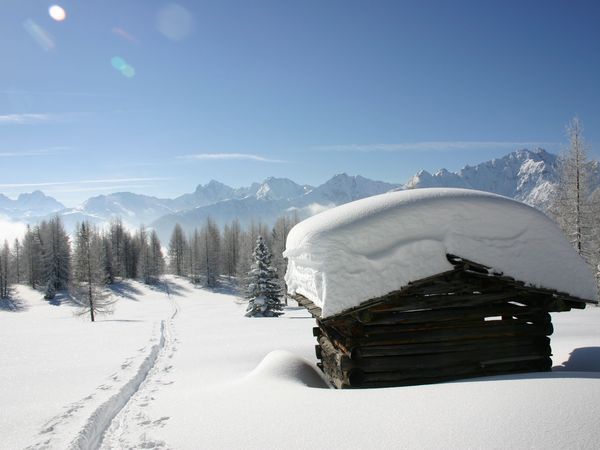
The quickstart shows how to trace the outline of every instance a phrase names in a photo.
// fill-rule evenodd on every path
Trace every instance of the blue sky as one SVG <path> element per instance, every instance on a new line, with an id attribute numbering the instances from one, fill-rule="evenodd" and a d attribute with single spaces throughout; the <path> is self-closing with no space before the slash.
<path id="1" fill-rule="evenodd" d="M 421 167 L 431 171 L 444 167 L 452 170 L 502 155 L 517 148 L 541 146 L 558 153 L 565 145 L 564 126 L 575 113 L 582 119 L 593 158 L 600 156 L 600 3 L 593 1 L 290 1 L 188 1 L 128 0 L 78 1 L 4 0 L 0 23 L 0 163 L 1 169 L 0 191 L 10 196 L 38 188 L 70 205 L 96 194 L 125 190 L 168 197 L 190 191 L 213 178 L 237 187 L 272 176 L 288 177 L 300 183 L 319 184 L 341 171 L 392 182 L 404 182 Z M 56 21 L 48 14 L 53 3 L 65 8 L 66 20 Z"/>

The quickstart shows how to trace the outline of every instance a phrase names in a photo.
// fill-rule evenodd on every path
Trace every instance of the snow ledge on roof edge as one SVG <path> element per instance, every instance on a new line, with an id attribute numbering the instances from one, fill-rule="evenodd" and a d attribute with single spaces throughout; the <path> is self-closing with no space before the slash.
<path id="1" fill-rule="evenodd" d="M 451 253 L 476 262 L 530 285 L 560 291 L 585 300 L 597 299 L 595 279 L 589 267 L 573 248 L 559 228 L 543 213 L 527 205 L 499 195 L 464 189 L 429 188 L 387 193 L 352 202 L 320 213 L 298 224 L 289 234 L 284 255 L 288 260 L 288 269 L 285 278 L 289 292 L 301 294 L 322 308 L 324 318 L 357 306 L 366 301 L 398 290 L 411 282 L 453 269 L 445 254 Z"/>

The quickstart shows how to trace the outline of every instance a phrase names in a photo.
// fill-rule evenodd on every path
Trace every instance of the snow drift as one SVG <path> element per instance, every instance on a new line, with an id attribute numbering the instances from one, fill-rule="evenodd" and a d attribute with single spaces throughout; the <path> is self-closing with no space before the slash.
<path id="1" fill-rule="evenodd" d="M 366 301 L 400 289 L 410 282 L 453 269 L 445 255 L 453 254 L 488 266 L 494 271 L 517 279 L 533 286 L 554 289 L 587 300 L 596 299 L 595 280 L 587 264 L 579 257 L 558 227 L 540 211 L 509 198 L 473 190 L 432 188 L 387 193 L 356 201 L 323 212 L 296 225 L 289 234 L 284 255 L 288 260 L 288 269 L 285 278 L 289 292 L 303 295 L 322 308 L 323 317 L 332 316 Z"/>
<path id="2" fill-rule="evenodd" d="M 294 383 L 300 385 L 313 388 L 323 388 L 327 389 L 331 388 L 326 380 L 321 373 L 317 371 L 314 365 L 307 360 L 285 350 L 276 350 L 270 352 L 251 373 L 245 377 L 244 383 L 249 383 L 258 382 L 272 386 L 273 383 L 280 382 Z"/>

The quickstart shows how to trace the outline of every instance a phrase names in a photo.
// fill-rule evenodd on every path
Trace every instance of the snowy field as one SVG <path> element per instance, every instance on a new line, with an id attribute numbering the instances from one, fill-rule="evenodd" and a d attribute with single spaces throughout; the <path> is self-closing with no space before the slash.
<path id="1" fill-rule="evenodd" d="M 221 448 L 599 448 L 600 439 L 600 307 L 552 315 L 556 330 L 552 340 L 555 369 L 552 373 L 506 376 L 414 387 L 344 391 L 329 390 L 314 365 L 313 321 L 302 308 L 289 307 L 280 319 L 243 318 L 245 306 L 224 288 L 220 293 L 194 287 L 186 281 L 167 276 L 165 285 L 152 289 L 133 281 L 119 285 L 115 292 L 118 297 L 114 314 L 91 324 L 86 317 L 75 317 L 71 305 L 49 305 L 37 292 L 18 286 L 19 310 L 0 307 L 0 340 L 2 344 L 0 372 L 0 448 L 173 448 L 178 449 Z"/>

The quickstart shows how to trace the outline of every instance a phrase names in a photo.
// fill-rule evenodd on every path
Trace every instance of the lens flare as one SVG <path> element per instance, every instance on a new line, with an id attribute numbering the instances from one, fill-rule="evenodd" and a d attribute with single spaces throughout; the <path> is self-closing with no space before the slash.
<path id="1" fill-rule="evenodd" d="M 132 66 L 128 65 L 126 65 L 121 71 L 121 72 L 125 77 L 129 78 L 133 78 L 135 75 L 135 70 Z"/>
<path id="2" fill-rule="evenodd" d="M 23 22 L 23 26 L 26 31 L 43 50 L 49 51 L 55 48 L 55 43 L 51 36 L 39 25 L 31 19 L 28 19 Z"/>
<path id="3" fill-rule="evenodd" d="M 53 5 L 49 7 L 49 14 L 51 18 L 58 22 L 62 21 L 66 19 L 66 11 L 61 6 L 57 5 Z"/>
<path id="4" fill-rule="evenodd" d="M 120 71 L 124 70 L 122 69 L 127 66 L 127 64 L 124 59 L 118 56 L 116 56 L 111 58 L 111 64 L 116 70 Z"/>
<path id="5" fill-rule="evenodd" d="M 113 27 L 111 31 L 114 35 L 118 36 L 123 39 L 133 44 L 139 44 L 139 39 L 125 30 L 119 27 Z"/>
<path id="6" fill-rule="evenodd" d="M 157 14 L 157 27 L 160 33 L 172 41 L 181 41 L 188 37 L 192 32 L 194 28 L 194 19 L 192 15 L 187 9 L 180 5 L 175 3 L 171 3 L 159 10 Z"/>
<path id="7" fill-rule="evenodd" d="M 135 75 L 135 68 L 130 65 L 122 58 L 118 56 L 111 57 L 111 63 L 112 67 L 118 71 L 127 78 L 133 78 Z"/>

